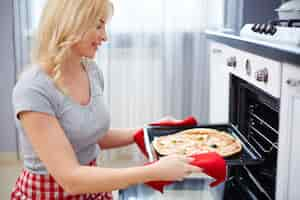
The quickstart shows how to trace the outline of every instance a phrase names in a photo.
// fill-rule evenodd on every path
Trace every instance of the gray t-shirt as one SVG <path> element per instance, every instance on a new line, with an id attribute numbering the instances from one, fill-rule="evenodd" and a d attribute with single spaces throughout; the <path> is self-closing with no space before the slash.
<path id="1" fill-rule="evenodd" d="M 38 66 L 33 66 L 28 70 L 22 74 L 13 91 L 13 103 L 15 114 L 16 122 L 20 135 L 21 148 L 24 159 L 24 167 L 30 171 L 37 174 L 48 174 L 48 171 L 35 152 L 18 118 L 18 114 L 23 111 L 32 111 L 46 113 L 57 118 L 72 146 L 80 163 L 85 164 L 96 158 L 100 151 L 99 145 L 97 145 L 98 140 L 107 132 L 110 122 L 109 114 L 104 103 L 103 90 L 104 84 L 102 72 L 93 61 L 89 61 L 84 65 L 87 70 L 90 83 L 90 91 L 91 97 L 89 103 L 86 105 L 81 105 L 62 93 L 61 91 L 56 88 L 52 79 Z M 51 150 L 55 152 L 55 145 Z"/>

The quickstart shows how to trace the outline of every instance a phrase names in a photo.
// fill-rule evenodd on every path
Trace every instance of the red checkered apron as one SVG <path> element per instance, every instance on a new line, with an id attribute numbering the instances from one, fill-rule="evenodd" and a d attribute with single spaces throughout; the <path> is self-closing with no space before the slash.
<path id="1" fill-rule="evenodd" d="M 51 175 L 39 175 L 32 173 L 25 169 L 24 169 L 21 174 L 17 180 L 15 185 L 11 194 L 11 200 L 112 200 L 112 194 L 107 192 L 97 193 L 93 194 L 71 195 L 65 192 L 61 186 L 57 183 Z M 96 160 L 90 162 L 89 165 L 92 166 L 96 165 Z"/>

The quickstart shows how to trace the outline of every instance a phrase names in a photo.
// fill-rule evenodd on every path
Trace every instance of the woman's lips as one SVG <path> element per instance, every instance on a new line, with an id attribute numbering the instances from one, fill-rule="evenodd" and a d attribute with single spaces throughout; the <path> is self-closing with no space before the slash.
<path id="1" fill-rule="evenodd" d="M 98 51 L 98 47 L 102 44 L 98 43 L 100 44 L 96 43 L 92 43 L 92 45 L 96 51 L 97 49 Z"/>

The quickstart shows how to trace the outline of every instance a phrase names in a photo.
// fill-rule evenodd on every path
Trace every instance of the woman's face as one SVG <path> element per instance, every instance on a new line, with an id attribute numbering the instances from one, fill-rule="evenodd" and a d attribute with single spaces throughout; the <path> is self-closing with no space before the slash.
<path id="1" fill-rule="evenodd" d="M 79 55 L 81 57 L 94 58 L 95 55 L 98 48 L 99 47 L 101 46 L 101 43 L 107 40 L 106 29 L 105 25 L 106 25 L 104 20 L 100 19 L 95 27 L 86 32 L 81 40 L 75 44 L 74 45 L 72 48 L 75 54 Z"/>

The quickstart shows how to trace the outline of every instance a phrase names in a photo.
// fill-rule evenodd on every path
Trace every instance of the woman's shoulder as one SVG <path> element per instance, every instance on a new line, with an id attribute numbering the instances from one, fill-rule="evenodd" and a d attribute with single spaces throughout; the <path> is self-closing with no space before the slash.
<path id="1" fill-rule="evenodd" d="M 48 75 L 37 65 L 31 65 L 29 66 L 28 66 L 18 75 L 16 85 L 23 85 L 27 86 L 34 85 L 40 85 L 49 84 L 50 77 L 48 77 Z"/>
<path id="2" fill-rule="evenodd" d="M 36 66 L 33 66 L 23 71 L 20 75 L 18 80 L 13 90 L 12 95 L 12 103 L 14 108 L 16 119 L 19 113 L 25 111 L 33 111 L 47 113 L 54 116 L 56 112 L 59 98 L 57 98 L 50 81 L 50 77 L 47 77 L 46 73 L 42 71 L 42 69 Z"/>
<path id="3" fill-rule="evenodd" d="M 15 86 L 13 90 L 13 93 L 21 93 L 26 94 L 26 93 L 35 91 L 40 93 L 46 96 L 50 96 L 47 94 L 50 94 L 52 90 L 51 88 L 53 87 L 52 84 L 53 84 L 50 77 L 38 66 L 37 65 L 33 65 L 23 70 L 25 71 L 21 72 L 19 76 Z"/>

